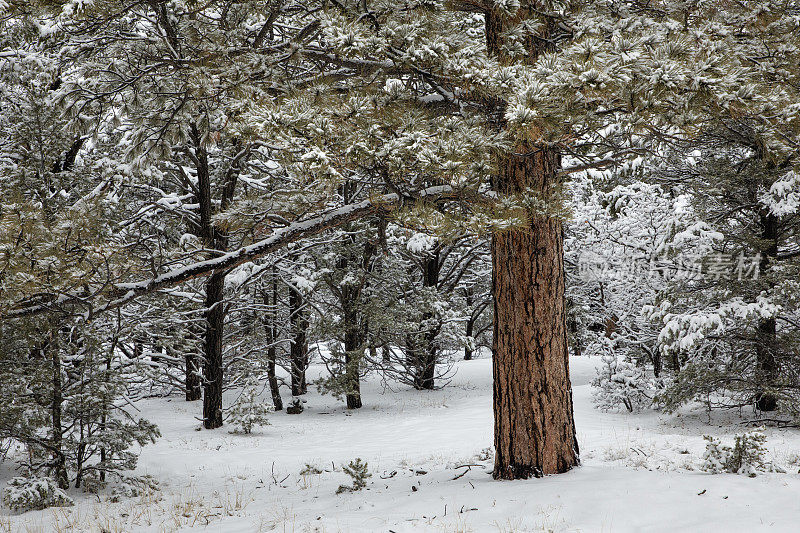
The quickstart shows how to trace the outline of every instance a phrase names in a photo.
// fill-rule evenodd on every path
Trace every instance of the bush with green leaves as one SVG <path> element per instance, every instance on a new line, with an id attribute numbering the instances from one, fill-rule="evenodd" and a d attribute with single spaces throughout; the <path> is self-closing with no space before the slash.
<path id="1" fill-rule="evenodd" d="M 21 513 L 33 510 L 40 510 L 52 507 L 65 507 L 74 505 L 73 500 L 60 488 L 52 478 L 31 476 L 32 477 L 15 477 L 11 479 L 3 492 L 3 504 L 12 511 Z"/>
<path id="2" fill-rule="evenodd" d="M 154 442 L 160 434 L 155 424 L 137 416 L 135 410 L 129 408 L 129 399 L 137 395 L 131 382 L 141 372 L 142 362 L 117 350 L 121 326 L 117 321 L 100 318 L 92 322 L 51 318 L 0 325 L 0 335 L 5 340 L 0 349 L 0 402 L 5 408 L 0 411 L 0 437 L 19 445 L 19 451 L 8 455 L 31 478 L 52 478 L 60 489 L 66 489 L 71 485 L 89 492 L 98 492 L 109 482 L 122 481 L 137 467 L 138 453 L 134 448 Z"/>

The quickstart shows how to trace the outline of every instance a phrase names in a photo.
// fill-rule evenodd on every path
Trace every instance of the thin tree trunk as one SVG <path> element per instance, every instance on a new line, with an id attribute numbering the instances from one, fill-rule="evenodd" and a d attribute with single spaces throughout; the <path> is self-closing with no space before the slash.
<path id="1" fill-rule="evenodd" d="M 283 410 L 283 406 L 279 388 L 279 384 L 276 375 L 277 347 L 277 321 L 278 289 L 276 268 L 273 266 L 271 285 L 270 289 L 265 295 L 265 303 L 268 309 L 267 318 L 265 325 L 268 346 L 267 369 L 268 381 L 275 411 L 279 411 Z"/>
<path id="2" fill-rule="evenodd" d="M 100 447 L 100 462 L 104 466 L 99 475 L 100 481 L 104 483 L 106 480 L 106 470 L 107 450 L 105 445 Z M 118 342 L 118 338 L 115 338 L 110 347 L 106 360 L 106 371 L 110 373 L 112 366 L 112 359 L 116 346 Z M 101 420 L 100 431 L 105 433 L 107 426 L 107 414 L 109 410 L 109 406 L 105 405 Z"/>
<path id="3" fill-rule="evenodd" d="M 185 395 L 186 401 L 195 401 L 201 399 L 202 395 L 202 379 L 201 379 L 199 366 L 196 354 L 191 349 L 185 353 Z"/>
<path id="4" fill-rule="evenodd" d="M 276 346 L 272 345 L 268 349 L 267 374 L 272 399 L 275 411 L 283 411 L 283 406 L 282 399 L 280 394 L 279 385 L 276 375 L 276 359 L 277 351 Z"/>
<path id="5" fill-rule="evenodd" d="M 475 318 L 471 312 L 470 315 L 466 323 L 465 334 L 468 340 L 464 350 L 464 360 L 472 360 L 473 356 L 473 341 L 472 337 L 474 330 Z M 465 290 L 465 302 L 467 309 L 471 310 L 473 303 L 473 291 L 472 287 L 467 287 Z"/>
<path id="6" fill-rule="evenodd" d="M 756 337 L 756 353 L 757 367 L 756 378 L 759 386 L 767 388 L 775 382 L 779 372 L 776 356 L 777 346 L 777 335 L 776 318 L 759 319 Z M 760 217 L 762 236 L 767 245 L 761 252 L 762 257 L 760 266 L 761 276 L 768 275 L 768 270 L 778 251 L 778 218 L 772 214 L 765 214 Z M 762 411 L 775 411 L 778 407 L 775 395 L 761 389 L 756 395 L 756 407 Z"/>
<path id="7" fill-rule="evenodd" d="M 60 356 L 57 344 L 53 346 L 54 343 L 47 343 L 45 349 L 51 350 L 52 378 L 52 396 L 51 407 L 52 437 L 51 441 L 53 457 L 53 474 L 59 488 L 64 489 L 69 489 L 69 484 L 68 475 L 66 467 L 66 458 L 62 448 L 62 415 L 63 393 L 63 386 L 61 373 L 62 367 Z"/>
<path id="8" fill-rule="evenodd" d="M 223 423 L 222 413 L 223 407 L 222 397 L 223 385 L 223 363 L 222 356 L 225 312 L 224 305 L 224 290 L 225 272 L 213 272 L 206 285 L 206 325 L 203 374 L 204 378 L 203 387 L 204 391 L 203 400 L 203 420 L 205 429 L 213 429 L 221 427 Z"/>
<path id="9" fill-rule="evenodd" d="M 473 360 L 473 353 L 472 338 L 474 327 L 474 320 L 471 318 L 467 320 L 465 333 L 469 343 L 465 345 L 464 352 L 464 360 Z"/>
<path id="10" fill-rule="evenodd" d="M 360 392 L 360 366 L 361 354 L 360 352 L 363 348 L 359 332 L 357 312 L 350 308 L 345 308 L 344 316 L 345 330 L 345 372 L 346 394 L 346 404 L 348 409 L 357 409 L 362 407 L 362 402 Z"/>
<path id="11" fill-rule="evenodd" d="M 307 393 L 306 372 L 308 361 L 308 348 L 307 337 L 308 319 L 306 313 L 304 297 L 295 287 L 289 286 L 289 306 L 291 329 L 290 355 L 291 373 L 291 388 L 293 397 Z"/>
<path id="12" fill-rule="evenodd" d="M 185 366 L 184 373 L 185 397 L 186 401 L 196 401 L 202 399 L 202 384 L 201 363 L 196 352 L 197 346 L 194 340 L 203 336 L 204 330 L 201 324 L 195 323 L 191 323 L 186 334 L 189 338 L 184 338 L 180 345 L 184 352 Z"/>
<path id="13" fill-rule="evenodd" d="M 564 283 L 563 234 L 561 221 L 531 212 L 530 227 L 494 233 L 492 241 L 494 320 L 493 350 L 495 478 L 518 479 L 564 472 L 579 464 L 568 362 Z M 498 174 L 493 185 L 502 195 L 534 191 L 546 200 L 558 187 L 559 153 L 550 148 L 521 139 L 510 151 L 498 154 Z M 504 32 L 529 14 L 526 9 L 520 9 L 514 20 L 508 20 L 499 12 L 488 12 L 485 18 L 488 51 L 502 62 L 510 61 L 503 48 Z M 548 28 L 543 27 L 541 38 L 530 37 L 524 41 L 531 62 L 549 45 Z M 504 103 L 495 103 L 491 116 L 500 128 L 504 128 Z"/>

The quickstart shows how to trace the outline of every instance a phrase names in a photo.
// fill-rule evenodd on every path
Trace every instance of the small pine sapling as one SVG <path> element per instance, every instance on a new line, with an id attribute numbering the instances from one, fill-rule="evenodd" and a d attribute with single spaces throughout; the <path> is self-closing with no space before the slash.
<path id="1" fill-rule="evenodd" d="M 713 474 L 728 472 L 728 465 L 733 450 L 728 446 L 724 445 L 717 439 L 708 435 L 702 436 L 707 442 L 706 449 L 702 458 L 703 461 L 700 467 L 701 470 Z"/>
<path id="2" fill-rule="evenodd" d="M 319 475 L 323 473 L 323 470 L 314 465 L 306 463 L 304 467 L 299 474 L 302 476 L 315 475 Z"/>
<path id="3" fill-rule="evenodd" d="M 340 485 L 335 493 L 340 494 L 344 492 L 352 492 L 362 490 L 365 486 L 366 488 L 367 480 L 371 475 L 368 471 L 368 463 L 364 462 L 359 458 L 356 458 L 355 461 L 351 461 L 347 466 L 343 467 L 343 471 L 352 478 L 352 486 Z"/>
<path id="4" fill-rule="evenodd" d="M 258 381 L 254 379 L 250 379 L 246 383 L 239 398 L 229 410 L 228 415 L 228 421 L 234 428 L 232 432 L 239 433 L 250 434 L 254 426 L 262 426 L 269 425 L 268 417 L 273 409 L 264 402 L 260 401 L 258 391 L 259 385 Z"/>
<path id="5" fill-rule="evenodd" d="M 655 381 L 649 377 L 644 369 L 612 353 L 605 353 L 602 358 L 604 364 L 597 369 L 598 376 L 592 381 L 593 391 L 593 401 L 598 409 L 606 411 L 616 410 L 623 406 L 630 412 L 638 412 L 647 407 L 651 406 L 657 389 Z"/>
<path id="6" fill-rule="evenodd" d="M 774 465 L 766 459 L 767 450 L 765 445 L 766 437 L 760 428 L 735 436 L 733 447 L 722 444 L 719 440 L 707 435 L 703 436 L 707 442 L 706 449 L 700 469 L 713 474 L 726 473 L 744 474 L 754 478 L 760 472 L 785 472 L 781 468 Z"/>

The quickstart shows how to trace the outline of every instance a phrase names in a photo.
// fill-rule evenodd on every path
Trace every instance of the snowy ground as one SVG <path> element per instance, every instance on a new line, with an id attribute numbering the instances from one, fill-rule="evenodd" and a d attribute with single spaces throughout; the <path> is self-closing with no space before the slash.
<path id="1" fill-rule="evenodd" d="M 146 417 L 159 424 L 164 438 L 142 451 L 139 471 L 160 479 L 161 493 L 116 504 L 79 494 L 77 507 L 0 517 L 0 531 L 135 531 L 294 532 L 526 531 L 799 531 L 800 523 L 800 431 L 767 429 L 772 460 L 786 468 L 787 474 L 767 474 L 752 478 L 730 474 L 710 475 L 695 470 L 704 449 L 703 433 L 727 437 L 744 428 L 736 417 L 723 424 L 723 414 L 709 421 L 705 413 L 676 415 L 600 413 L 592 407 L 589 382 L 595 374 L 595 360 L 582 358 L 571 361 L 576 417 L 583 466 L 567 474 L 517 482 L 492 481 L 486 450 L 492 445 L 491 362 L 485 359 L 458 363 L 452 384 L 440 391 L 385 390 L 378 380 L 367 381 L 363 389 L 365 408 L 348 413 L 338 401 L 310 392 L 306 412 L 300 415 L 273 414 L 272 424 L 251 435 L 233 435 L 224 430 L 200 432 L 196 416 L 200 406 L 176 400 L 150 400 L 139 405 Z M 372 477 L 364 492 L 336 494 L 337 487 L 349 480 L 340 467 L 358 456 L 368 462 Z M 299 475 L 306 464 L 318 467 L 322 474 Z"/>

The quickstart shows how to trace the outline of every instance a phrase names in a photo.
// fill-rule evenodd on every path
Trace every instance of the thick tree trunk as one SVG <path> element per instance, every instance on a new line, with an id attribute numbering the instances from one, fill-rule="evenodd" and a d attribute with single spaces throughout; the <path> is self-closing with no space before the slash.
<path id="1" fill-rule="evenodd" d="M 494 316 L 493 354 L 495 463 L 493 476 L 502 479 L 518 479 L 564 472 L 579 464 L 569 375 L 564 284 L 563 235 L 561 221 L 532 212 L 529 228 L 501 232 L 494 234 L 492 244 Z M 511 151 L 498 154 L 498 172 L 493 185 L 500 194 L 521 194 L 532 190 L 546 200 L 558 189 L 559 153 L 521 137 Z M 514 62 L 506 53 L 503 40 L 507 30 L 529 16 L 529 11 L 538 8 L 535 3 L 526 9 L 519 9 L 511 21 L 499 12 L 487 12 L 485 26 L 488 52 L 502 62 Z M 553 28 L 543 25 L 539 36 L 531 36 L 524 41 L 530 63 L 553 44 L 548 36 Z M 488 114 L 500 130 L 504 127 L 505 103 L 494 101 Z M 531 125 L 525 135 L 536 138 L 535 126 Z"/>
<path id="2" fill-rule="evenodd" d="M 563 233 L 560 221 L 534 214 L 529 229 L 495 233 L 492 244 L 494 304 L 495 313 L 493 355 L 495 438 L 495 478 L 516 479 L 565 472 L 579 463 L 569 376 L 564 288 Z M 498 189 L 505 193 L 519 192 L 528 187 L 546 193 L 555 180 L 559 162 L 558 154 L 545 149 L 538 152 L 527 145 L 515 150 L 528 156 L 512 156 L 501 161 Z"/>
<path id="3" fill-rule="evenodd" d="M 222 410 L 223 406 L 222 398 L 223 384 L 223 363 L 222 356 L 225 312 L 224 305 L 224 290 L 225 272 L 213 272 L 206 285 L 206 325 L 203 376 L 204 374 L 203 421 L 205 429 L 214 429 L 223 426 Z"/>
<path id="4" fill-rule="evenodd" d="M 366 332 L 360 309 L 362 292 L 367 285 L 366 275 L 371 269 L 373 264 L 372 260 L 376 251 L 375 245 L 369 241 L 365 243 L 363 255 L 360 259 L 360 265 L 362 269 L 361 280 L 356 284 L 346 284 L 339 289 L 339 295 L 342 312 L 344 334 L 345 366 L 344 372 L 346 404 L 348 409 L 357 409 L 362 407 L 362 403 L 360 391 L 360 369 L 363 356 Z M 337 267 L 343 270 L 358 259 L 343 254 L 337 262 Z"/>
<path id="5" fill-rule="evenodd" d="M 774 383 L 779 373 L 778 363 L 776 358 L 777 346 L 777 331 L 775 318 L 759 319 L 757 330 L 755 347 L 757 366 L 756 379 L 759 386 L 767 388 Z M 760 217 L 762 236 L 766 245 L 761 251 L 760 276 L 768 276 L 768 269 L 777 256 L 778 248 L 778 218 L 772 214 L 765 214 Z M 762 411 L 773 411 L 778 408 L 777 399 L 774 394 L 761 390 L 756 395 L 756 407 Z"/>
<path id="6" fill-rule="evenodd" d="M 308 361 L 308 347 L 307 338 L 308 318 L 306 314 L 304 299 L 302 293 L 290 286 L 289 291 L 289 306 L 291 330 L 290 354 L 291 374 L 291 389 L 293 397 L 307 393 L 306 372 Z"/>

